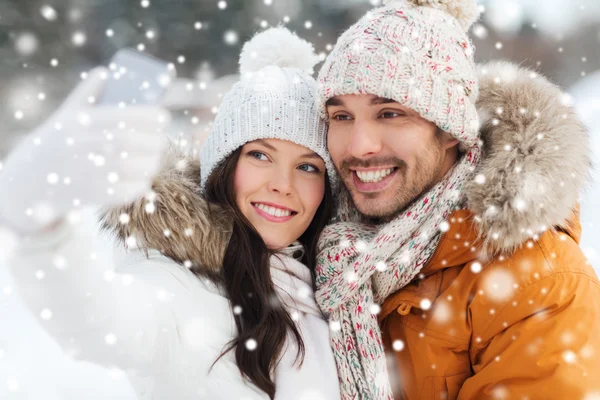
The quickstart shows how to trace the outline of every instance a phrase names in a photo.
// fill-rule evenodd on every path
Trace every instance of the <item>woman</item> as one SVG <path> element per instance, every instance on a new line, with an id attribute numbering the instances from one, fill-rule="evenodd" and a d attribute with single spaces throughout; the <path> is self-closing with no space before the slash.
<path id="1" fill-rule="evenodd" d="M 316 241 L 332 212 L 332 189 L 336 184 L 335 172 L 326 151 L 326 124 L 319 118 L 314 101 L 315 83 L 310 74 L 317 59 L 311 45 L 282 28 L 275 28 L 259 34 L 243 47 L 240 63 L 241 79 L 225 97 L 200 157 L 202 165 L 171 152 L 165 158 L 163 167 L 153 183 L 152 194 L 131 204 L 103 212 L 103 227 L 127 245 L 127 252 L 115 251 L 116 272 L 97 267 L 99 253 L 90 251 L 90 244 L 98 239 L 94 231 L 77 230 L 65 222 L 20 248 L 19 264 L 12 267 L 15 278 L 31 308 L 42 315 L 44 326 L 76 358 L 124 369 L 140 399 L 339 399 L 337 374 L 329 342 L 328 326 L 315 303 L 312 288 Z M 35 270 L 43 270 L 43 279 L 32 280 Z"/>

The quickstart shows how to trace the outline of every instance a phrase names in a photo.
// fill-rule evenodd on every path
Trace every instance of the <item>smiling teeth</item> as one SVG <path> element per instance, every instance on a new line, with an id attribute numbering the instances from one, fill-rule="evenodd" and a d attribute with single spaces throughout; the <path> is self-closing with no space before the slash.
<path id="1" fill-rule="evenodd" d="M 393 172 L 395 168 L 388 168 L 390 169 L 385 169 L 374 171 L 370 171 L 366 172 L 356 171 L 356 174 L 361 182 L 368 183 L 374 183 L 378 182 L 382 180 Z"/>
<path id="2" fill-rule="evenodd" d="M 268 214 L 277 217 L 286 217 L 291 215 L 291 211 L 287 210 L 285 210 L 273 207 L 262 204 L 256 204 L 255 206 L 259 209 Z"/>

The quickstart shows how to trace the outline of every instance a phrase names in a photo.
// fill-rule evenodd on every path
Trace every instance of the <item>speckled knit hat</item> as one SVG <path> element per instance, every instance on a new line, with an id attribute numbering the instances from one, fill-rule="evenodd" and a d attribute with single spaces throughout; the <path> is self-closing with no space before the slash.
<path id="1" fill-rule="evenodd" d="M 224 97 L 214 121 L 211 131 L 200 153 L 202 188 L 215 168 L 240 146 L 258 139 L 277 139 L 286 140 L 309 148 L 324 160 L 332 190 L 336 189 L 338 181 L 337 174 L 328 152 L 326 142 L 327 124 L 318 110 L 316 101 L 317 85 L 312 75 L 314 66 L 319 60 L 311 44 L 282 27 L 268 29 L 256 35 L 244 45 L 240 58 L 240 73 L 242 77 Z"/>
<path id="2" fill-rule="evenodd" d="M 478 141 L 479 122 L 475 106 L 478 94 L 478 87 L 473 53 L 474 49 L 467 34 L 468 29 L 478 17 L 479 10 L 475 0 L 384 0 L 384 6 L 372 10 L 342 34 L 320 71 L 318 79 L 319 87 L 319 105 L 321 112 L 326 112 L 325 103 L 332 97 L 349 94 L 371 94 L 391 99 L 415 111 L 460 141 L 462 148 L 468 148 Z"/>

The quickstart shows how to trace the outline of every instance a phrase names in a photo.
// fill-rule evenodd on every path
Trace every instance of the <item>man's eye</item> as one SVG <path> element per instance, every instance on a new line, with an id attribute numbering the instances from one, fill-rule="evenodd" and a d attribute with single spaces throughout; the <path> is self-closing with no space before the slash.
<path id="1" fill-rule="evenodd" d="M 385 119 L 394 118 L 401 116 L 401 114 L 396 112 L 390 111 L 386 111 L 381 114 L 381 117 Z"/>
<path id="2" fill-rule="evenodd" d="M 341 114 L 343 115 L 336 115 L 332 117 L 333 120 L 342 121 L 346 121 L 351 120 L 351 117 L 349 115 L 345 115 Z"/>

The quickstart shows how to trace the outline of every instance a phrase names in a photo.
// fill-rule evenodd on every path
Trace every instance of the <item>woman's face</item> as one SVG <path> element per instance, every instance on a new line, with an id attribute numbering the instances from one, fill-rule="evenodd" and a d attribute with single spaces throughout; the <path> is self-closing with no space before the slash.
<path id="1" fill-rule="evenodd" d="M 261 236 L 269 249 L 280 249 L 286 247 L 298 239 L 310 225 L 324 196 L 325 186 L 325 163 L 317 154 L 303 146 L 288 141 L 275 139 L 261 139 L 250 142 L 243 146 L 234 176 L 234 189 L 237 206 Z"/>

